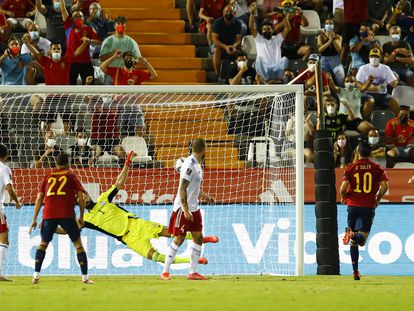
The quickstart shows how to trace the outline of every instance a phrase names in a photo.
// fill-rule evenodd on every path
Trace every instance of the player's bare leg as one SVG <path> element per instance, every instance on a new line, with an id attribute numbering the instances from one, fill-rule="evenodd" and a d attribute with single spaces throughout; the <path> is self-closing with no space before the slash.
<path id="1" fill-rule="evenodd" d="M 153 248 L 151 248 L 146 256 L 147 259 L 151 260 L 156 262 L 165 263 L 166 255 L 162 253 L 160 253 L 156 250 Z M 175 264 L 190 263 L 190 258 L 187 257 L 175 256 L 173 263 Z M 200 258 L 199 260 L 199 264 L 208 264 L 208 260 L 205 258 Z"/>
<path id="2" fill-rule="evenodd" d="M 12 280 L 5 277 L 4 274 L 4 268 L 6 260 L 9 243 L 8 238 L 8 232 L 2 232 L 4 233 L 0 233 L 0 281 L 12 281 Z"/>
<path id="3" fill-rule="evenodd" d="M 88 265 L 87 256 L 82 244 L 80 237 L 73 243 L 75 247 L 77 255 L 77 259 L 82 273 L 82 282 L 86 284 L 94 284 L 94 282 L 89 279 L 88 274 Z"/>
<path id="4" fill-rule="evenodd" d="M 49 243 L 42 240 L 36 252 L 35 259 L 35 271 L 32 279 L 32 283 L 35 284 L 39 284 L 40 280 L 40 273 L 44 258 L 45 258 L 46 251 Z"/>
<path id="5" fill-rule="evenodd" d="M 202 245 L 203 241 L 203 237 L 202 232 L 198 231 L 194 231 L 196 232 L 191 232 L 193 239 L 193 244 L 191 247 L 190 266 L 189 273 L 187 277 L 187 279 L 192 280 L 207 280 L 209 279 L 205 277 L 196 272 L 196 268 L 198 263 L 201 256 Z"/>
<path id="6" fill-rule="evenodd" d="M 203 244 L 208 243 L 215 243 L 219 242 L 219 237 L 214 235 L 212 236 L 203 236 Z M 173 238 L 173 237 L 169 232 L 169 230 L 167 226 L 165 226 L 161 232 L 159 234 L 160 237 L 169 237 Z M 192 239 L 192 235 L 191 232 L 187 232 L 185 238 L 186 240 L 190 240 Z"/>
<path id="7" fill-rule="evenodd" d="M 164 280 L 171 280 L 170 273 L 170 268 L 172 263 L 173 263 L 176 256 L 178 250 L 185 240 L 185 237 L 179 236 L 174 236 L 174 238 L 170 245 L 169 246 L 166 255 L 163 272 L 160 277 Z"/>

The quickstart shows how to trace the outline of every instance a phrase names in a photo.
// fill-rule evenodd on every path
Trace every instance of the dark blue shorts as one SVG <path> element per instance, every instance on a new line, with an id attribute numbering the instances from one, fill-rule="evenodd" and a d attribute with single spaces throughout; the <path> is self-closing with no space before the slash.
<path id="1" fill-rule="evenodd" d="M 356 232 L 357 231 L 370 232 L 374 220 L 375 214 L 375 208 L 356 207 L 348 206 L 348 225 L 352 230 Z"/>
<path id="2" fill-rule="evenodd" d="M 42 240 L 49 243 L 51 241 L 56 230 L 59 225 L 64 229 L 70 238 L 73 243 L 80 238 L 80 230 L 74 218 L 64 218 L 62 219 L 45 219 L 42 221 L 41 232 L 41 236 Z"/>

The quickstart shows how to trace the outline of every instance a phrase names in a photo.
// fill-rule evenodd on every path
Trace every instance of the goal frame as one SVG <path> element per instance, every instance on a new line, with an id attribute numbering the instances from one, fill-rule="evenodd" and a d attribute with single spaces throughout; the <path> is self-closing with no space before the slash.
<path id="1" fill-rule="evenodd" d="M 303 133 L 304 115 L 304 92 L 303 85 L 292 85 L 237 85 L 233 86 L 227 85 L 155 85 L 127 86 L 41 86 L 19 86 L 0 85 L 0 96 L 4 93 L 21 93 L 26 94 L 49 93 L 61 94 L 76 93 L 80 94 L 91 93 L 116 93 L 120 94 L 137 93 L 157 93 L 161 94 L 172 93 L 188 94 L 201 93 L 295 93 L 295 118 L 296 158 L 295 162 L 296 168 L 295 184 L 296 200 L 295 204 L 296 210 L 296 239 L 295 243 L 296 263 L 296 267 L 295 276 L 304 276 L 304 166 L 303 145 L 304 137 Z"/>

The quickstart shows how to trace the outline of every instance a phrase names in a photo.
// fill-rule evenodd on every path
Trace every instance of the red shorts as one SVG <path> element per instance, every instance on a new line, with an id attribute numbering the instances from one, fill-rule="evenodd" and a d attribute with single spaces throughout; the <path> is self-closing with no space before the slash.
<path id="1" fill-rule="evenodd" d="M 200 210 L 198 210 L 195 212 L 191 212 L 193 216 L 193 222 L 190 222 L 185 219 L 184 214 L 181 208 L 178 210 L 173 212 L 170 218 L 169 227 L 169 233 L 175 236 L 182 236 L 182 237 L 186 236 L 186 232 L 202 232 L 202 218 Z"/>
<path id="2" fill-rule="evenodd" d="M 8 228 L 7 219 L 5 215 L 1 213 L 0 214 L 0 233 L 4 233 L 9 231 Z"/>

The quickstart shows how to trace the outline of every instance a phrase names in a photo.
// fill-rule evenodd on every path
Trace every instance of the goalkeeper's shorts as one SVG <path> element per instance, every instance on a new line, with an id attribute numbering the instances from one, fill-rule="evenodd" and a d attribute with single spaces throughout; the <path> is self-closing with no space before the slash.
<path id="1" fill-rule="evenodd" d="M 153 248 L 150 240 L 154 238 L 159 238 L 159 234 L 160 234 L 164 227 L 164 226 L 158 223 L 153 222 L 149 221 L 139 218 L 129 218 L 128 228 L 127 229 L 126 234 L 122 237 L 122 241 L 131 249 L 142 256 L 147 257 L 148 252 Z"/>

